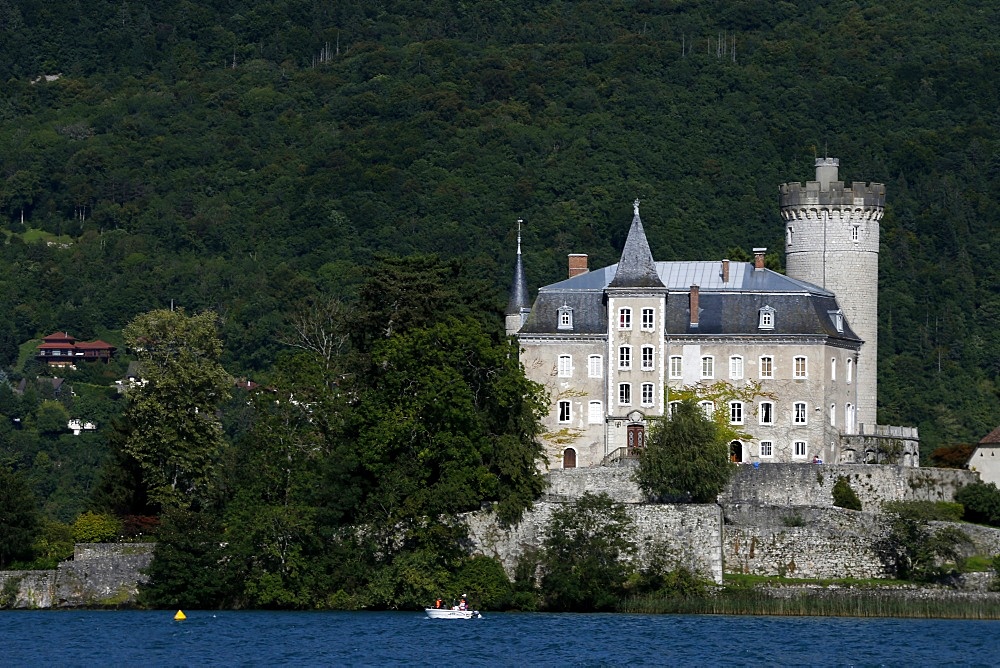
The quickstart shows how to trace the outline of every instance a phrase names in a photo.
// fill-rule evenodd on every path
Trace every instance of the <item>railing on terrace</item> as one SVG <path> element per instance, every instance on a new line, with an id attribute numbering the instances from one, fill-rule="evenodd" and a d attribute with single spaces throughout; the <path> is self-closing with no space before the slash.
<path id="1" fill-rule="evenodd" d="M 631 447 L 619 447 L 611 452 L 602 459 L 601 466 L 616 466 L 633 461 L 638 461 L 639 455 L 641 448 Z"/>

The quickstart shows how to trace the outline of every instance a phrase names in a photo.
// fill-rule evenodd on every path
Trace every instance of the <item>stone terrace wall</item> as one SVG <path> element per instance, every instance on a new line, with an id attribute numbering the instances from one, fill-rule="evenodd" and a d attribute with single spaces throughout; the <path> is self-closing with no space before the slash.
<path id="1" fill-rule="evenodd" d="M 55 603 L 56 607 L 67 607 L 97 604 L 122 604 L 134 601 L 138 593 L 138 584 L 148 582 L 148 577 L 140 572 L 148 567 L 152 560 L 155 543 L 123 543 L 119 544 L 76 544 L 73 561 L 59 563 L 56 581 Z"/>
<path id="2" fill-rule="evenodd" d="M 8 571 L 0 572 L 0 592 L 7 594 L 7 589 L 16 586 L 16 592 L 11 592 L 13 596 L 0 595 L 0 607 L 21 609 L 28 608 L 47 608 L 52 606 L 52 598 L 55 587 L 56 570 L 36 570 L 34 571 Z"/>
<path id="3" fill-rule="evenodd" d="M 621 466 L 562 469 L 555 469 L 548 473 L 549 488 L 543 499 L 549 501 L 570 501 L 578 498 L 588 491 L 596 494 L 605 493 L 618 502 L 627 503 L 643 503 L 646 499 L 632 478 L 635 472 L 635 464 L 625 464 Z"/>
<path id="4" fill-rule="evenodd" d="M 636 524 L 639 550 L 635 558 L 642 562 L 651 548 L 662 544 L 677 565 L 685 566 L 717 582 L 722 581 L 722 519 L 720 509 L 717 505 L 650 505 L 628 504 L 625 508 Z M 526 514 L 517 526 L 505 531 L 497 525 L 493 516 L 485 513 L 471 513 L 465 517 L 473 544 L 473 552 L 498 558 L 511 577 L 518 560 L 526 551 L 540 548 L 545 538 L 545 531 L 554 509 L 565 506 L 559 502 L 544 501 L 535 504 L 534 509 Z"/>
<path id="5" fill-rule="evenodd" d="M 740 466 L 728 487 L 718 499 L 723 505 L 742 504 L 805 506 L 832 506 L 832 489 L 838 477 L 846 476 L 862 502 L 864 511 L 877 511 L 883 502 L 905 500 L 952 501 L 955 493 L 962 486 L 980 481 L 977 473 L 961 470 L 862 465 L 763 464 L 758 467 Z"/>
<path id="6" fill-rule="evenodd" d="M 141 571 L 150 565 L 155 547 L 153 543 L 127 543 L 123 544 L 76 544 L 73 560 L 60 563 L 57 570 L 0 572 L 0 593 L 7 582 L 17 580 L 18 590 L 12 601 L 0 600 L 0 607 L 29 608 L 74 607 L 93 605 L 122 605 L 134 602 L 140 584 L 149 580 Z"/>
<path id="7" fill-rule="evenodd" d="M 727 508 L 723 554 L 726 572 L 804 578 L 886 578 L 886 573 L 872 546 L 879 532 L 880 516 L 835 508 L 792 508 L 773 506 Z"/>

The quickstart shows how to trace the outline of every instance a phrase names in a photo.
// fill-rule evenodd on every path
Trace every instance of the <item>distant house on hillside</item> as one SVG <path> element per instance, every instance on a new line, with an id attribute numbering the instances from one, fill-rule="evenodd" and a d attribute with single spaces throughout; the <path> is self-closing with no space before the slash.
<path id="1" fill-rule="evenodd" d="M 74 365 L 78 361 L 109 361 L 117 347 L 100 340 L 85 342 L 77 342 L 75 338 L 67 332 L 57 332 L 44 337 L 42 345 L 37 346 L 38 351 L 36 359 L 53 367 L 65 367 Z"/>
<path id="2" fill-rule="evenodd" d="M 982 438 L 972 453 L 968 462 L 968 468 L 979 473 L 983 483 L 994 483 L 1000 486 L 1000 426 Z"/>

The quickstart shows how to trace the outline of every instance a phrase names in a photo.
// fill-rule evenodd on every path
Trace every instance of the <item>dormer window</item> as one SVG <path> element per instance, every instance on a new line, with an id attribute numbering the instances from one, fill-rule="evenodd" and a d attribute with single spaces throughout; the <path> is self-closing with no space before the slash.
<path id="1" fill-rule="evenodd" d="M 844 329 L 843 318 L 843 314 L 841 309 L 836 311 L 829 311 L 828 313 L 835 328 L 838 333 L 843 333 Z"/>
<path id="2" fill-rule="evenodd" d="M 774 322 L 775 310 L 769 306 L 765 306 L 759 310 L 759 329 L 770 330 L 774 328 Z"/>
<path id="3" fill-rule="evenodd" d="M 573 309 L 565 304 L 564 306 L 558 309 L 558 323 L 557 328 L 560 330 L 573 330 Z"/>

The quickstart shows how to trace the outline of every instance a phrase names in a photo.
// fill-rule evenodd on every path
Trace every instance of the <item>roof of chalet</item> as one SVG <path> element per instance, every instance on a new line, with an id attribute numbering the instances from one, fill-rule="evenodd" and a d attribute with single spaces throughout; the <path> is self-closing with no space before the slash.
<path id="1" fill-rule="evenodd" d="M 89 342 L 79 342 L 75 344 L 75 348 L 80 349 L 96 349 L 94 350 L 107 349 L 114 350 L 116 347 L 108 343 L 101 340 L 97 340 Z"/>
<path id="2" fill-rule="evenodd" d="M 54 342 L 71 342 L 75 341 L 75 337 L 74 337 L 67 332 L 56 332 L 46 336 L 42 338 L 46 343 Z"/>
<path id="3" fill-rule="evenodd" d="M 980 445 L 1000 445 L 1000 425 L 998 427 L 982 438 L 979 442 Z"/>
<path id="4" fill-rule="evenodd" d="M 831 313 L 839 311 L 834 294 L 822 288 L 766 269 L 755 270 L 753 263 L 730 262 L 728 281 L 723 281 L 721 261 L 654 262 L 657 278 L 668 289 L 666 323 L 668 334 L 737 335 L 817 335 L 855 342 L 861 341 L 844 317 L 842 332 L 838 332 Z M 608 318 L 604 289 L 611 285 L 618 271 L 618 264 L 597 269 L 541 288 L 520 334 L 607 334 Z M 700 287 L 698 326 L 691 327 L 688 295 L 693 284 Z M 564 306 L 573 310 L 573 330 L 557 330 L 558 311 Z M 759 330 L 759 310 L 769 306 L 775 310 L 774 329 Z"/>

